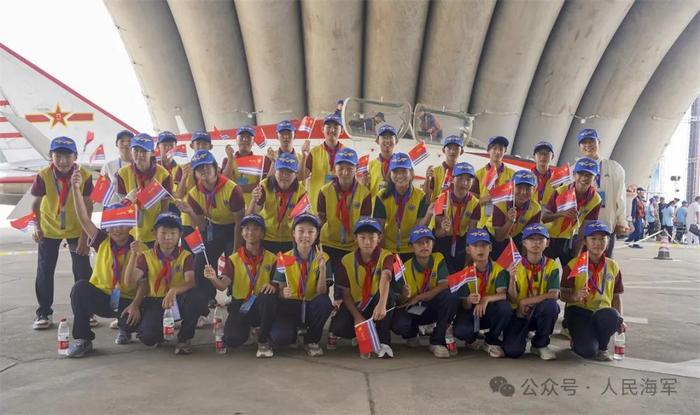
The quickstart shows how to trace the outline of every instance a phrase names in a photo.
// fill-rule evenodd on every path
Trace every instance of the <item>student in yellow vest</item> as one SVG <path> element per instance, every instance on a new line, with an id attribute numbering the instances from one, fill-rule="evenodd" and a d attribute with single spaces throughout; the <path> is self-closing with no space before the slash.
<path id="1" fill-rule="evenodd" d="M 84 179 L 80 193 L 91 215 L 93 202 L 89 199 L 93 186 L 91 175 L 89 171 L 75 164 L 77 157 L 77 149 L 74 141 L 67 137 L 57 137 L 52 140 L 49 148 L 51 164 L 39 171 L 33 182 L 30 193 L 34 198 L 32 210 L 36 217 L 36 222 L 33 238 L 38 244 L 37 269 L 35 286 L 37 300 L 39 305 L 33 324 L 34 330 L 47 329 L 52 325 L 52 307 L 54 296 L 54 276 L 61 242 L 66 239 L 70 250 L 74 280 L 89 279 L 92 272 L 89 257 L 89 249 L 87 235 L 82 230 L 73 205 L 70 180 L 73 173 L 78 170 Z"/>
<path id="2" fill-rule="evenodd" d="M 272 347 L 277 348 L 285 347 L 295 342 L 297 337 L 297 331 L 300 327 L 304 335 L 304 347 L 309 357 L 323 356 L 323 350 L 319 344 L 324 326 L 333 309 L 327 289 L 333 284 L 333 272 L 327 256 L 322 250 L 319 241 L 320 221 L 315 215 L 304 213 L 295 217 L 292 230 L 294 241 L 294 248 L 284 254 L 296 258 L 292 264 L 285 267 L 283 272 L 277 271 L 274 276 L 274 281 L 279 287 L 280 297 L 277 307 L 277 315 L 270 332 Z"/>
<path id="3" fill-rule="evenodd" d="M 139 295 L 142 299 L 146 292 L 146 286 L 141 284 L 137 293 L 136 287 L 127 287 L 124 275 L 129 263 L 134 262 L 139 248 L 129 233 L 131 226 L 114 226 L 101 230 L 92 223 L 88 210 L 80 193 L 84 181 L 80 171 L 74 171 L 71 180 L 74 206 L 81 226 L 96 253 L 95 266 L 90 280 L 78 280 L 71 290 L 71 305 L 74 317 L 72 333 L 75 340 L 68 350 L 68 356 L 79 358 L 93 350 L 92 342 L 96 336 L 90 329 L 90 319 L 95 314 L 105 317 L 119 317 L 118 322 L 119 332 L 115 340 L 116 344 L 129 344 L 131 333 L 136 331 L 140 316 L 138 309 L 132 316 L 126 310 L 135 296 Z M 104 208 L 104 212 L 122 205 L 113 205 Z"/>
<path id="4" fill-rule="evenodd" d="M 275 168 L 275 162 L 278 156 L 283 153 L 289 153 L 295 156 L 299 166 L 304 166 L 306 154 L 302 152 L 296 152 L 293 146 L 296 129 L 290 121 L 285 120 L 278 123 L 276 127 L 277 138 L 280 146 L 276 151 L 269 147 L 264 161 L 263 170 L 263 176 L 266 177 L 274 176 Z M 303 172 L 299 171 L 299 179 L 303 181 Z"/>
<path id="5" fill-rule="evenodd" d="M 369 187 L 373 203 L 380 190 L 386 187 L 389 175 L 389 166 L 390 160 L 398 143 L 397 130 L 389 124 L 383 123 L 376 130 L 377 137 L 375 141 L 379 146 L 380 153 L 376 159 L 370 161 L 368 165 L 368 174 L 363 174 L 358 177 L 359 181 L 364 185 Z"/>
<path id="6" fill-rule="evenodd" d="M 383 227 L 375 218 L 363 217 L 355 223 L 355 238 L 357 246 L 356 250 L 344 257 L 341 261 L 342 265 L 335 273 L 336 285 L 342 290 L 343 304 L 331 321 L 329 336 L 337 336 L 349 339 L 355 338 L 354 326 L 370 318 L 374 318 L 380 343 L 379 356 L 393 358 L 394 354 L 391 348 L 391 333 L 390 333 L 394 302 L 390 285 L 393 278 L 393 267 L 395 260 L 392 253 L 380 247 Z"/>
<path id="7" fill-rule="evenodd" d="M 260 175 L 251 175 L 242 173 L 238 170 L 237 159 L 253 155 L 252 148 L 255 131 L 253 127 L 249 126 L 244 126 L 237 129 L 237 142 L 238 150 L 234 152 L 233 147 L 228 144 L 225 149 L 227 157 L 222 161 L 222 174 L 235 182 L 240 188 L 243 193 L 244 201 L 247 206 L 250 202 L 252 197 L 251 193 L 254 188 L 258 186 L 260 179 Z"/>
<path id="8" fill-rule="evenodd" d="M 244 212 L 244 204 L 242 192 L 236 184 L 218 172 L 219 170 L 214 156 L 208 150 L 200 150 L 193 155 L 190 164 L 195 174 L 197 185 L 188 193 L 187 202 L 176 202 L 181 212 L 189 216 L 190 222 L 194 227 L 200 230 L 205 247 L 205 252 L 195 254 L 194 263 L 195 276 L 198 288 L 202 290 L 211 308 L 216 306 L 216 290 L 204 276 L 204 270 L 207 258 L 212 261 L 217 261 L 222 254 L 229 257 L 240 244 L 240 228 L 239 224 Z"/>
<path id="9" fill-rule="evenodd" d="M 598 163 L 594 160 L 587 158 L 581 158 L 576 163 L 573 170 L 574 174 L 574 184 L 559 186 L 550 198 L 543 211 L 542 220 L 547 226 L 551 236 L 550 245 L 544 254 L 551 258 L 559 258 L 563 263 L 567 263 L 572 257 L 576 256 L 581 244 L 581 236 L 579 236 L 579 228 L 590 221 L 598 219 L 601 203 L 601 198 L 594 187 L 594 180 L 598 172 Z M 557 209 L 556 197 L 570 188 L 575 189 L 576 199 L 576 207 L 561 211 Z"/>
<path id="10" fill-rule="evenodd" d="M 126 278 L 128 287 L 136 284 L 139 280 L 146 279 L 148 286 L 147 296 L 139 304 L 139 297 L 134 298 L 129 307 L 130 311 L 141 308 L 141 320 L 138 330 L 139 339 L 147 346 L 156 346 L 163 342 L 163 311 L 177 306 L 182 321 L 174 354 L 188 354 L 192 352 L 191 343 L 199 316 L 208 314 L 206 300 L 199 290 L 194 289 L 195 283 L 192 253 L 178 246 L 182 230 L 182 224 L 179 216 L 166 212 L 157 217 L 154 226 L 156 241 L 155 246 L 139 254 L 134 268 L 127 271 Z"/>
<path id="11" fill-rule="evenodd" d="M 481 206 L 481 216 L 478 227 L 486 227 L 491 225 L 491 216 L 493 212 L 493 207 L 488 187 L 489 183 L 485 183 L 485 179 L 489 170 L 494 168 L 497 174 L 494 187 L 501 185 L 511 180 L 515 171 L 503 163 L 503 162 L 509 143 L 508 139 L 502 136 L 495 136 L 488 139 L 487 150 L 490 161 L 483 167 L 476 171 L 476 179 L 472 188 L 472 193 L 478 195 Z"/>
<path id="12" fill-rule="evenodd" d="M 338 268 L 343 257 L 352 251 L 355 245 L 354 236 L 354 223 L 362 216 L 369 216 L 371 212 L 371 199 L 369 189 L 355 180 L 356 169 L 358 158 L 356 151 L 349 148 L 343 148 L 335 155 L 335 174 L 331 182 L 323 186 L 319 194 L 317 203 L 319 217 L 322 224 L 321 231 L 321 241 L 334 269 Z"/>
<path id="13" fill-rule="evenodd" d="M 423 189 L 426 194 L 430 196 L 430 202 L 435 201 L 440 194 L 449 188 L 452 182 L 453 174 L 453 169 L 459 158 L 463 153 L 463 140 L 459 136 L 453 135 L 448 135 L 442 142 L 443 146 L 442 150 L 445 160 L 437 167 L 429 166 L 426 172 L 426 177 Z"/>
<path id="14" fill-rule="evenodd" d="M 531 170 L 535 176 L 537 185 L 534 200 L 543 205 L 549 200 L 555 189 L 551 182 L 552 177 L 552 167 L 550 167 L 550 163 L 552 162 L 554 155 L 553 145 L 546 141 L 540 141 L 535 145 L 533 153 L 535 162 L 535 167 L 531 168 Z"/>
<path id="15" fill-rule="evenodd" d="M 448 191 L 448 200 L 441 215 L 436 216 L 435 223 L 435 234 L 437 238 L 434 251 L 441 252 L 445 255 L 449 274 L 454 273 L 464 268 L 467 262 L 466 243 L 466 235 L 469 229 L 475 228 L 480 218 L 481 211 L 478 198 L 470 192 L 475 175 L 472 165 L 464 162 L 454 164 L 453 175 Z"/>
<path id="16" fill-rule="evenodd" d="M 534 336 L 531 341 L 531 352 L 537 355 L 543 360 L 551 360 L 556 358 L 555 352 L 548 347 L 560 310 L 557 301 L 559 296 L 560 278 L 560 268 L 556 261 L 543 255 L 548 242 L 549 236 L 547 229 L 540 223 L 527 225 L 523 232 L 523 244 L 525 252 L 521 260 L 509 268 L 510 278 L 508 293 L 508 297 L 514 312 L 509 324 L 503 334 L 503 348 L 506 356 L 513 358 L 521 357 L 525 352 L 529 331 L 535 331 Z"/>
<path id="17" fill-rule="evenodd" d="M 465 341 L 467 347 L 473 350 L 479 350 L 483 348 L 491 357 L 499 358 L 504 356 L 500 337 L 504 329 L 508 326 L 512 313 L 511 307 L 506 298 L 509 278 L 508 271 L 504 269 L 489 257 L 491 249 L 491 237 L 485 229 L 471 229 L 467 235 L 467 241 L 469 252 L 476 268 L 476 281 L 469 282 L 460 288 L 455 294 L 461 298 L 461 305 L 458 309 L 454 324 L 454 337 Z M 485 344 L 478 336 L 478 329 L 486 329 L 490 329 L 485 338 Z"/>
<path id="18" fill-rule="evenodd" d="M 272 357 L 272 350 L 269 344 L 269 334 L 276 315 L 277 287 L 271 283 L 276 267 L 276 255 L 262 248 L 262 241 L 265 231 L 265 223 L 262 217 L 256 214 L 246 215 L 241 221 L 242 236 L 246 243 L 227 258 L 224 270 L 218 277 L 213 266 L 205 266 L 204 276 L 219 290 L 231 289 L 232 300 L 228 307 L 228 315 L 224 329 L 224 342 L 231 347 L 241 347 L 249 338 L 251 327 L 260 327 L 256 357 Z"/>
<path id="19" fill-rule="evenodd" d="M 621 333 L 626 331 L 626 326 L 623 320 L 623 310 L 621 298 L 624 289 L 620 267 L 613 259 L 606 257 L 605 252 L 610 234 L 610 230 L 604 222 L 596 220 L 586 224 L 583 231 L 585 247 L 589 254 L 587 271 L 575 269 L 577 257 L 564 267 L 561 286 L 561 299 L 566 303 L 565 318 L 571 337 L 574 352 L 585 358 L 606 361 L 613 360 L 607 350 L 610 337 L 616 332 Z"/>
<path id="20" fill-rule="evenodd" d="M 252 192 L 252 202 L 247 209 L 247 214 L 258 213 L 265 219 L 266 229 L 263 246 L 272 253 L 287 252 L 293 248 L 291 232 L 292 219 L 289 215 L 299 200 L 306 192 L 305 188 L 297 178 L 298 165 L 297 158 L 289 153 L 281 153 L 276 159 L 274 176 L 263 179 L 259 186 Z"/>
<path id="21" fill-rule="evenodd" d="M 339 137 L 342 130 L 342 124 L 341 117 L 335 114 L 330 114 L 324 118 L 323 134 L 325 139 L 323 143 L 311 149 L 309 139 L 304 143 L 303 150 L 305 157 L 302 177 L 307 180 L 306 184 L 312 206 L 315 211 L 319 192 L 322 187 L 331 181 L 334 176 L 335 155 L 344 147 L 339 141 Z"/>
<path id="22" fill-rule="evenodd" d="M 172 132 L 164 131 L 159 133 L 157 139 L 157 145 L 160 155 L 160 160 L 158 164 L 165 168 L 170 176 L 173 195 L 177 192 L 177 187 L 179 184 L 179 180 L 174 179 L 177 177 L 181 178 L 182 174 L 178 172 L 182 169 L 175 160 L 168 156 L 168 152 L 174 148 L 177 144 L 177 137 Z M 173 203 L 169 203 L 169 211 L 179 215 L 180 213 L 178 207 Z"/>
<path id="23" fill-rule="evenodd" d="M 139 206 L 136 200 L 136 195 L 139 190 L 144 188 L 154 180 L 159 182 L 168 192 L 172 193 L 171 178 L 166 169 L 156 163 L 152 156 L 154 146 L 152 138 L 146 134 L 140 134 L 132 138 L 131 148 L 133 163 L 120 169 L 117 175 L 117 193 L 126 198 L 137 205 L 137 226 L 135 230 L 135 236 L 136 240 L 143 242 L 152 247 L 155 239 L 153 231 L 153 224 L 159 213 L 168 211 L 169 202 L 167 196 L 149 209 Z"/>
<path id="24" fill-rule="evenodd" d="M 418 225 L 427 225 L 432 216 L 432 212 L 428 213 L 428 203 L 423 191 L 413 186 L 414 172 L 412 162 L 407 154 L 398 152 L 393 154 L 390 163 L 390 176 L 386 188 L 381 191 L 375 200 L 373 215 L 380 223 L 384 230 L 384 248 L 394 253 L 398 253 L 403 261 L 410 259 L 413 254 L 408 242 L 411 229 Z"/>
<path id="25" fill-rule="evenodd" d="M 411 232 L 409 241 L 414 251 L 414 256 L 405 263 L 404 279 L 408 288 L 407 301 L 398 307 L 393 314 L 392 323 L 392 331 L 406 340 L 409 347 L 420 347 L 420 341 L 418 334 L 420 325 L 437 324 L 430 337 L 430 344 L 429 349 L 436 358 L 449 358 L 451 354 L 446 345 L 445 338 L 447 327 L 455 317 L 459 304 L 459 299 L 448 291 L 447 277 L 449 274 L 444 256 L 438 252 L 433 252 L 435 238 L 431 230 L 425 226 L 416 226 Z"/>
<path id="26" fill-rule="evenodd" d="M 491 256 L 493 259 L 497 259 L 510 242 L 508 238 L 512 238 L 519 251 L 522 252 L 522 233 L 525 226 L 532 224 L 541 222 L 541 208 L 540 204 L 533 200 L 533 192 L 536 186 L 536 180 L 534 174 L 527 170 L 520 170 L 514 174 L 513 178 L 514 192 L 513 202 L 501 202 L 494 205 L 492 220 L 492 234 L 495 240 Z"/>

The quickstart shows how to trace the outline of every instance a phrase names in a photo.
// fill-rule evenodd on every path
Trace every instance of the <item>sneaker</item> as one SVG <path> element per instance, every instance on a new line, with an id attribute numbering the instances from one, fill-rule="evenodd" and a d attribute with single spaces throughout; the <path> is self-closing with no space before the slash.
<path id="1" fill-rule="evenodd" d="M 183 342 L 184 341 L 179 341 L 176 345 L 175 347 L 174 354 L 179 355 L 188 355 L 192 353 L 192 348 L 190 340 L 186 340 Z"/>
<path id="2" fill-rule="evenodd" d="M 123 345 L 128 344 L 131 342 L 131 335 L 125 331 L 121 330 L 119 330 L 119 332 L 115 339 L 115 344 L 119 345 Z"/>
<path id="3" fill-rule="evenodd" d="M 420 339 L 417 335 L 416 337 L 414 337 L 406 339 L 406 345 L 411 348 L 416 348 L 421 347 Z"/>
<path id="4" fill-rule="evenodd" d="M 198 320 L 197 321 L 196 328 L 202 328 L 208 325 L 209 325 L 209 321 L 207 317 L 205 316 L 199 316 Z"/>
<path id="5" fill-rule="evenodd" d="M 391 346 L 382 343 L 378 352 L 377 351 L 377 356 L 381 358 L 393 358 L 394 356 Z"/>
<path id="6" fill-rule="evenodd" d="M 327 341 L 327 350 L 336 350 L 337 348 L 338 341 L 338 337 L 333 334 L 334 333 L 329 333 L 329 335 Z"/>
<path id="7" fill-rule="evenodd" d="M 37 315 L 34 320 L 33 325 L 33 329 L 36 330 L 42 330 L 50 328 L 53 323 L 52 320 L 52 315 Z"/>
<path id="8" fill-rule="evenodd" d="M 548 347 L 546 346 L 539 348 L 535 347 L 531 347 L 531 352 L 536 355 L 537 355 L 543 360 L 552 360 L 556 359 L 556 353 Z"/>
<path id="9" fill-rule="evenodd" d="M 118 319 L 115 319 L 110 323 L 109 328 L 115 330 L 119 328 L 118 325 Z"/>
<path id="10" fill-rule="evenodd" d="M 270 358 L 274 356 L 273 351 L 269 343 L 258 343 L 258 349 L 256 353 L 256 358 Z"/>
<path id="11" fill-rule="evenodd" d="M 89 320 L 89 323 L 90 327 L 95 328 L 93 327 L 98 327 L 99 325 L 100 324 L 95 315 L 92 315 Z"/>
<path id="12" fill-rule="evenodd" d="M 448 358 L 451 356 L 449 351 L 446 346 L 440 345 L 436 345 L 430 344 L 429 349 L 433 354 L 436 358 Z"/>
<path id="13" fill-rule="evenodd" d="M 571 336 L 568 328 L 564 327 L 563 327 L 560 332 L 560 335 L 567 338 L 571 339 Z"/>
<path id="14" fill-rule="evenodd" d="M 613 359 L 610 355 L 607 350 L 599 350 L 595 356 L 595 360 L 599 361 L 604 362 L 612 361 Z"/>
<path id="15" fill-rule="evenodd" d="M 323 356 L 323 350 L 318 343 L 309 343 L 304 345 L 304 347 L 309 357 L 318 357 Z"/>
<path id="16" fill-rule="evenodd" d="M 500 358 L 504 357 L 504 352 L 501 346 L 495 345 L 490 345 L 486 343 L 484 345 L 484 350 L 488 353 L 490 357 L 495 358 Z"/>
<path id="17" fill-rule="evenodd" d="M 67 354 L 68 357 L 75 358 L 80 358 L 93 350 L 92 342 L 90 340 L 80 339 L 76 339 L 69 347 Z"/>
<path id="18" fill-rule="evenodd" d="M 476 351 L 482 350 L 484 347 L 484 341 L 485 340 L 478 338 L 477 339 L 470 343 L 465 343 L 465 345 L 468 349 Z"/>

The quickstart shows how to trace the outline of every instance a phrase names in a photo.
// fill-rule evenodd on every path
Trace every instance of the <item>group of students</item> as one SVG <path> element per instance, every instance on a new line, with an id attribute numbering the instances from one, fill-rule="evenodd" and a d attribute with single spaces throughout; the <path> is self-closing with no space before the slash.
<path id="1" fill-rule="evenodd" d="M 230 347 L 242 346 L 255 332 L 258 357 L 272 357 L 273 350 L 293 344 L 301 334 L 308 355 L 322 356 L 321 338 L 325 324 L 331 318 L 327 349 L 335 348 L 338 338 L 355 338 L 355 325 L 374 319 L 380 344 L 377 355 L 392 358 L 391 331 L 417 346 L 419 326 L 434 324 L 429 349 L 436 357 L 445 358 L 456 353 L 445 344 L 448 329 L 471 349 L 484 349 L 491 357 L 518 357 L 525 352 L 529 332 L 535 330 L 531 350 L 545 360 L 556 358 L 548 345 L 559 311 L 558 298 L 566 303 L 565 320 L 575 352 L 587 358 L 610 359 L 606 349 L 612 333 L 625 330 L 621 307 L 622 279 L 617 263 L 605 254 L 612 231 L 597 217 L 602 199 L 594 187 L 599 173 L 599 161 L 584 156 L 575 163 L 572 183 L 556 187 L 551 184 L 553 145 L 542 141 L 534 147 L 536 167 L 516 172 L 502 163 L 509 143 L 505 137 L 492 137 L 488 142 L 489 163 L 479 170 L 458 160 L 463 151 L 462 139 L 454 135 L 443 138 L 443 164 L 429 167 L 422 188 L 414 186 L 415 169 L 408 154 L 395 151 L 398 130 L 385 123 L 376 129 L 380 155 L 369 163 L 367 173 L 357 173 L 358 154 L 338 140 L 342 128 L 339 116 L 333 113 L 323 120 L 324 143 L 312 148 L 308 141 L 295 153 L 293 124 L 285 120 L 276 126 L 280 149 L 268 151 L 261 177 L 239 171 L 236 160 L 251 155 L 255 130 L 248 126 L 237 129 L 237 152 L 228 145 L 221 169 L 212 153 L 211 137 L 205 132 L 194 132 L 190 146 L 195 152 L 189 164 L 178 164 L 167 155 L 178 140 L 171 132 L 160 133 L 156 144 L 150 136 L 122 131 L 116 137 L 121 159 L 107 163 L 103 172 L 117 187 L 114 203 L 104 206 L 105 211 L 128 206 L 134 210 L 138 224 L 100 229 L 90 221 L 92 181 L 89 171 L 75 164 L 77 152 L 74 140 L 61 136 L 50 143 L 51 165 L 39 173 L 32 189 L 39 253 L 36 288 L 39 305 L 33 328 L 40 329 L 51 326 L 54 272 L 60 242 L 66 238 L 70 246 L 76 283 L 70 295 L 75 320 L 69 356 L 80 357 L 92 350 L 94 316 L 118 316 L 118 344 L 130 343 L 133 332 L 142 343 L 153 347 L 163 342 L 163 312 L 171 308 L 182 319 L 174 353 L 189 354 L 198 319 L 216 305 L 216 291 L 226 291 L 231 298 L 223 338 Z M 170 196 L 146 207 L 135 195 L 156 180 Z M 510 200 L 493 203 L 490 190 L 512 180 L 514 191 Z M 505 269 L 496 261 L 512 242 L 523 255 Z M 204 250 L 190 248 L 183 238 L 197 229 L 202 235 Z M 469 282 L 455 289 L 447 278 L 470 269 Z M 562 211 L 556 201 L 565 192 L 574 192 L 576 203 Z M 577 137 L 581 146 L 599 139 L 595 130 L 586 129 Z M 208 260 L 226 257 L 224 270 L 217 270 Z M 94 271 L 86 255 L 91 246 L 97 252 Z M 307 199 L 309 207 L 292 216 L 291 212 Z M 580 252 L 587 252 L 586 266 L 580 266 Z M 153 156 L 155 144 L 160 150 L 160 161 Z"/>

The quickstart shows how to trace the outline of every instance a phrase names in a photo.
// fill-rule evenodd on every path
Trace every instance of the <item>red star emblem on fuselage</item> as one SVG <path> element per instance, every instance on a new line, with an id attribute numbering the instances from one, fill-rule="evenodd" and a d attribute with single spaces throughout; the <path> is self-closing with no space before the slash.
<path id="1" fill-rule="evenodd" d="M 67 125 L 65 121 L 66 117 L 69 113 L 70 112 L 62 112 L 59 104 L 57 104 L 55 109 L 53 113 L 50 112 L 46 114 L 50 117 L 51 127 L 53 127 L 59 123 L 66 127 Z"/>

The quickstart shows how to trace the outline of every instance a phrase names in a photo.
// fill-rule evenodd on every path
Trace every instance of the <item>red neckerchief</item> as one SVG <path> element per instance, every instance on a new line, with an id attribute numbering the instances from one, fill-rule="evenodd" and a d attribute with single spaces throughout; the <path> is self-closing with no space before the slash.
<path id="1" fill-rule="evenodd" d="M 171 159 L 169 165 L 169 166 L 164 163 L 163 158 L 161 158 L 161 166 L 162 166 L 169 172 L 167 173 L 172 173 L 172 170 L 176 167 L 179 165 L 175 162 L 176 161 Z"/>
<path id="2" fill-rule="evenodd" d="M 75 169 L 75 165 L 71 166 L 71 170 L 65 174 L 59 171 L 53 163 L 51 166 L 54 183 L 56 187 L 59 200 L 57 208 L 57 213 L 60 213 L 62 209 L 65 205 L 69 195 L 70 187 L 70 180 L 73 173 Z"/>
<path id="3" fill-rule="evenodd" d="M 140 190 L 146 187 L 146 182 L 151 179 L 152 179 L 154 175 L 156 170 L 156 166 L 155 161 L 151 160 L 151 163 L 147 171 L 142 173 L 136 166 L 135 162 L 130 164 L 130 167 L 136 179 L 137 183 L 137 189 Z"/>
<path id="4" fill-rule="evenodd" d="M 246 300 L 251 296 L 257 283 L 259 270 L 258 269 L 263 260 L 264 256 L 264 251 L 261 247 L 261 251 L 260 255 L 252 257 L 252 258 L 248 256 L 248 252 L 244 246 L 241 246 L 237 251 L 242 261 L 246 268 L 246 272 L 248 276 L 249 280 L 249 288 Z"/>
<path id="5" fill-rule="evenodd" d="M 424 277 L 421 289 L 421 293 L 424 293 L 428 291 L 432 272 L 432 268 L 430 266 L 430 261 L 432 260 L 432 256 L 431 256 L 428 261 L 428 265 L 426 267 L 423 271 Z"/>
<path id="6" fill-rule="evenodd" d="M 161 270 L 157 278 L 154 286 L 155 290 L 154 295 L 158 293 L 162 280 L 165 279 L 166 287 L 166 292 L 169 291 L 172 278 L 172 261 L 176 260 L 182 251 L 182 247 L 176 247 L 171 254 L 172 255 L 166 257 L 157 245 L 153 248 L 156 253 L 158 257 L 161 262 L 162 266 Z"/>
<path id="7" fill-rule="evenodd" d="M 467 192 L 466 197 L 462 201 L 458 200 L 454 195 L 454 189 L 450 194 L 451 202 L 453 211 L 452 222 L 452 242 L 454 243 L 460 231 L 461 225 L 462 214 L 462 210 L 467 208 L 467 204 L 468 204 L 471 198 L 471 193 Z"/>
<path id="8" fill-rule="evenodd" d="M 404 195 L 399 195 L 395 189 L 394 194 L 394 198 L 397 208 L 396 215 L 395 220 L 396 218 L 397 227 L 400 231 L 400 229 L 406 206 L 411 195 L 412 185 L 410 185 Z"/>
<path id="9" fill-rule="evenodd" d="M 291 185 L 287 191 L 277 190 L 276 193 L 279 203 L 277 215 L 277 225 L 278 230 L 286 214 L 289 204 L 294 193 Z"/>
<path id="10" fill-rule="evenodd" d="M 528 297 L 533 296 L 533 288 L 535 280 L 539 283 L 538 287 L 541 286 L 542 282 L 541 280 L 544 278 L 544 266 L 546 258 L 543 256 L 539 264 L 530 264 L 527 259 L 525 255 L 521 257 L 523 266 L 527 269 L 527 281 Z M 538 278 L 541 273 L 542 278 Z"/>
<path id="11" fill-rule="evenodd" d="M 574 192 L 576 196 L 577 206 L 577 210 L 580 211 L 583 207 L 593 196 L 595 192 L 595 190 L 593 186 L 589 186 L 589 187 L 579 199 L 578 193 L 576 191 L 575 187 L 574 188 Z M 571 187 L 576 185 L 572 184 L 571 183 Z"/>
<path id="12" fill-rule="evenodd" d="M 355 260 L 356 268 L 355 266 L 356 277 L 357 279 L 357 267 L 362 266 L 365 271 L 365 277 L 363 281 L 362 288 L 362 300 L 361 304 L 364 305 L 368 303 L 372 295 L 372 290 L 373 274 L 376 267 L 376 263 L 378 259 L 378 249 L 373 252 L 369 262 L 365 264 L 362 262 L 362 258 L 358 248 L 355 252 Z M 359 281 L 355 282 L 359 285 Z"/>
<path id="13" fill-rule="evenodd" d="M 497 169 L 497 179 L 499 178 L 501 173 L 505 170 L 505 163 L 501 162 L 501 166 Z M 486 168 L 487 170 L 493 168 L 493 166 L 490 161 L 486 164 Z"/>
<path id="14" fill-rule="evenodd" d="M 390 159 L 385 159 L 380 153 L 378 159 L 382 164 L 382 175 L 385 179 L 389 171 L 389 169 Z"/>
<path id="15" fill-rule="evenodd" d="M 342 143 L 338 142 L 335 147 L 331 149 L 326 143 L 325 140 L 322 144 L 324 149 L 328 155 L 329 161 L 330 171 L 333 171 L 335 163 L 335 157 L 337 152 L 341 149 L 343 148 Z"/>
<path id="16" fill-rule="evenodd" d="M 538 201 L 542 201 L 544 195 L 546 184 L 551 177 L 552 172 L 552 168 L 548 167 L 547 171 L 543 176 L 536 167 L 530 169 L 537 178 L 537 185 Z"/>
<path id="17" fill-rule="evenodd" d="M 218 175 L 217 182 L 213 190 L 212 191 L 208 191 L 203 184 L 201 180 L 198 182 L 197 187 L 199 192 L 204 195 L 205 199 L 205 216 L 210 217 L 210 212 L 211 208 L 216 206 L 215 196 L 223 186 L 227 183 L 228 179 L 222 175 Z"/>
<path id="18" fill-rule="evenodd" d="M 297 290 L 297 293 L 300 299 L 304 300 L 305 298 L 306 285 L 309 278 L 309 273 L 312 263 L 314 259 L 314 254 L 313 247 L 309 254 L 308 260 L 303 260 L 295 247 L 294 254 L 296 259 L 299 265 L 300 273 Z"/>
<path id="19" fill-rule="evenodd" d="M 487 263 L 486 270 L 485 274 L 478 270 L 475 264 L 474 268 L 479 282 L 479 286 L 478 288 L 480 297 L 481 296 L 482 298 L 485 294 L 491 272 L 491 263 L 489 260 Z"/>
<path id="20" fill-rule="evenodd" d="M 125 258 L 127 254 L 130 249 L 130 243 L 134 239 L 130 236 L 128 241 L 122 246 L 118 246 L 114 241 L 110 239 L 110 248 L 113 259 L 112 264 L 112 270 L 113 274 L 112 283 L 112 288 L 116 287 L 120 280 L 121 274 L 122 269 L 125 264 Z M 122 259 L 122 267 L 119 266 L 119 260 Z"/>
<path id="21" fill-rule="evenodd" d="M 332 182 L 338 196 L 336 215 L 337 219 L 342 223 L 347 235 L 351 235 L 350 212 L 350 206 L 356 189 L 357 183 L 354 178 L 350 190 L 346 191 L 342 191 L 338 179 L 334 177 Z"/>
<path id="22" fill-rule="evenodd" d="M 603 271 L 606 267 L 606 256 L 604 252 L 601 259 L 597 265 L 590 261 L 589 261 L 588 265 L 589 277 L 587 283 L 589 290 L 595 290 L 602 295 L 604 288 L 604 280 L 605 276 Z M 604 274 L 599 277 L 598 274 L 602 274 L 600 273 Z"/>

